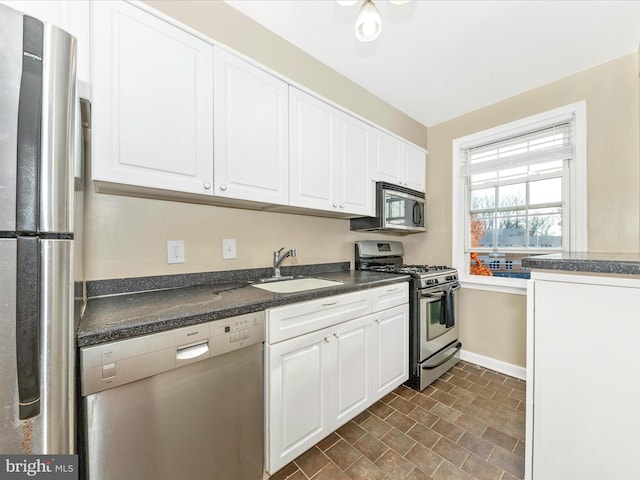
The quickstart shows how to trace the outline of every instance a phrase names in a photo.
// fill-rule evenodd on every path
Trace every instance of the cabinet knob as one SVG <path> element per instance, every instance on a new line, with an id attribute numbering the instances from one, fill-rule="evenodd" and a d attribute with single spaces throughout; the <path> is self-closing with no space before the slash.
<path id="1" fill-rule="evenodd" d="M 335 203 L 333 203 L 333 208 L 337 208 L 339 206 Z"/>
<path id="2" fill-rule="evenodd" d="M 375 321 L 378 325 L 379 324 L 381 323 L 380 319 L 375 319 Z"/>
<path id="3" fill-rule="evenodd" d="M 221 184 L 220 186 L 220 190 L 225 191 L 227 190 L 227 188 L 226 184 Z"/>
<path id="4" fill-rule="evenodd" d="M 333 334 L 336 339 L 339 339 L 339 337 L 338 333 L 335 333 Z"/>
<path id="5" fill-rule="evenodd" d="M 343 209 L 344 209 L 344 204 L 340 204 L 340 208 Z"/>
<path id="6" fill-rule="evenodd" d="M 203 185 L 204 189 L 207 190 L 211 189 L 211 184 L 209 182 L 205 182 Z"/>
<path id="7" fill-rule="evenodd" d="M 324 338 L 324 340 L 327 344 L 328 343 L 331 341 L 331 337 L 329 336 L 328 336 Z"/>

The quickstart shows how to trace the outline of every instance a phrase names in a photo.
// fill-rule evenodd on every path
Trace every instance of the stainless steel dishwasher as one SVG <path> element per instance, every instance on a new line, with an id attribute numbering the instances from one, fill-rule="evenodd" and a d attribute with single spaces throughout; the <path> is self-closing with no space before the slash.
<path id="1" fill-rule="evenodd" d="M 87 347 L 81 349 L 82 392 L 85 412 L 87 477 L 92 480 L 195 479 L 218 480 L 261 480 L 263 473 L 263 367 L 264 311 L 203 324 Z"/>

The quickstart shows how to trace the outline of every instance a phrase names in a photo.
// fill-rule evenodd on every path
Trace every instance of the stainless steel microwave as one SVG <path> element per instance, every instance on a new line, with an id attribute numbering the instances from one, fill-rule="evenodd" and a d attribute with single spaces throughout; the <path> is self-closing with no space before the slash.
<path id="1" fill-rule="evenodd" d="M 350 219 L 350 230 L 355 231 L 380 232 L 403 235 L 411 233 L 425 232 L 425 206 L 426 202 L 424 193 L 384 182 L 376 182 L 376 212 L 374 217 L 363 217 Z"/>

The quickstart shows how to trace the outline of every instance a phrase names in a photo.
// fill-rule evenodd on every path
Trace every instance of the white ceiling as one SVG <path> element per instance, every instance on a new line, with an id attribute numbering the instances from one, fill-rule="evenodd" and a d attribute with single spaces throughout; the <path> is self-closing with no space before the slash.
<path id="1" fill-rule="evenodd" d="M 640 1 L 558 0 L 509 1 L 459 0 L 413 0 L 401 6 L 391 4 L 388 0 L 374 0 L 383 20 L 382 34 L 377 40 L 367 43 L 358 42 L 354 36 L 354 25 L 361 3 L 348 7 L 339 6 L 334 0 L 224 0 L 230 5 L 426 126 L 431 126 L 621 56 L 637 51 L 640 40 Z"/>

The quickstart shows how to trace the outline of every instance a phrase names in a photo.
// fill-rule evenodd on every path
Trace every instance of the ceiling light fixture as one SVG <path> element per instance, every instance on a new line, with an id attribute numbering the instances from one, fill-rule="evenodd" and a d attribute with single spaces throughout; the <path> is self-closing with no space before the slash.
<path id="1" fill-rule="evenodd" d="M 355 26 L 355 35 L 357 39 L 363 42 L 369 42 L 378 38 L 382 30 L 382 20 L 380 15 L 372 0 L 364 0 L 357 18 Z M 356 4 L 360 0 L 335 0 L 339 5 L 347 7 Z M 410 0 L 389 0 L 392 5 L 403 5 Z"/>
<path id="2" fill-rule="evenodd" d="M 365 0 L 361 8 L 355 24 L 355 34 L 357 39 L 364 42 L 374 41 L 380 35 L 382 28 L 382 20 L 378 11 L 372 1 L 373 0 Z"/>

